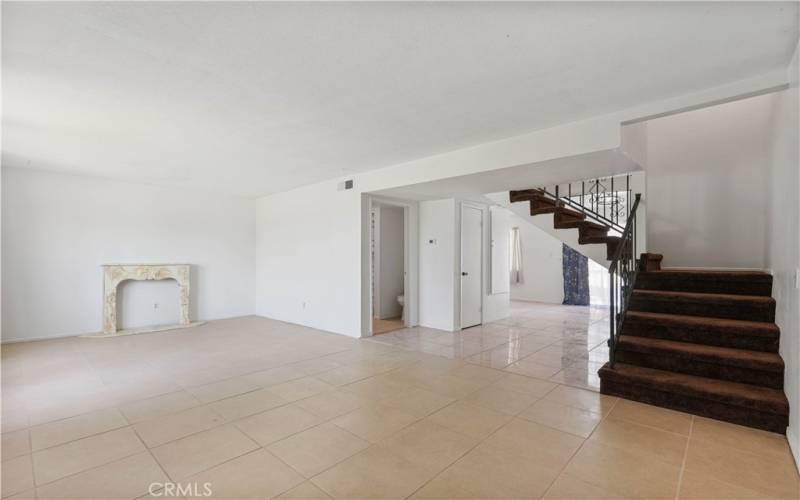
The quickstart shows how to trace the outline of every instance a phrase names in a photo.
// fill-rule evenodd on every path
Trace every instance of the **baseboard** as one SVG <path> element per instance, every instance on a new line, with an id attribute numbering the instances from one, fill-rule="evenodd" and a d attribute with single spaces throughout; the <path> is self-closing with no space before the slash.
<path id="1" fill-rule="evenodd" d="M 800 435 L 797 435 L 797 429 L 791 427 L 791 426 L 786 429 L 786 437 L 792 454 L 795 462 L 795 465 L 800 473 Z"/>
<path id="2" fill-rule="evenodd" d="M 439 325 L 435 325 L 420 323 L 417 325 L 423 328 L 427 328 L 431 329 L 444 331 L 449 332 L 455 332 L 461 330 L 458 328 L 454 325 L 445 326 Z"/>
<path id="3" fill-rule="evenodd" d="M 54 335 L 44 336 L 16 339 L 2 339 L 0 342 L 1 345 L 27 342 L 32 342 L 41 341 L 52 340 L 71 337 L 77 337 L 97 332 L 84 332 L 82 333 L 58 334 Z"/>
<path id="4" fill-rule="evenodd" d="M 71 337 L 80 337 L 82 336 L 96 334 L 99 330 L 88 332 L 73 333 L 61 334 L 57 334 L 46 336 L 41 336 L 24 338 L 10 339 L 0 339 L 0 345 L 26 342 L 30 342 L 52 340 Z M 246 314 L 244 315 L 230 316 L 211 319 L 199 319 L 193 321 L 203 321 L 205 322 L 247 317 L 252 316 L 258 316 L 255 314 Z"/>
<path id="5" fill-rule="evenodd" d="M 253 315 L 253 316 L 274 321 L 276 321 L 292 325 L 305 327 L 315 329 L 325 333 L 333 334 L 353 338 L 367 338 L 360 333 L 356 334 L 352 334 L 341 331 L 335 331 L 327 329 L 323 327 L 310 324 L 305 324 L 280 318 L 259 313 L 253 314 Z"/>
<path id="6" fill-rule="evenodd" d="M 511 297 L 510 302 L 520 302 L 536 304 L 551 305 L 563 305 L 562 302 L 551 302 L 540 300 L 530 299 L 516 298 L 512 298 Z"/>
<path id="7" fill-rule="evenodd" d="M 771 269 L 763 268 L 741 267 L 729 267 L 695 266 L 671 266 L 667 267 L 665 266 L 660 269 L 665 270 L 700 270 L 723 271 L 740 271 L 763 272 L 770 274 L 772 274 Z"/>

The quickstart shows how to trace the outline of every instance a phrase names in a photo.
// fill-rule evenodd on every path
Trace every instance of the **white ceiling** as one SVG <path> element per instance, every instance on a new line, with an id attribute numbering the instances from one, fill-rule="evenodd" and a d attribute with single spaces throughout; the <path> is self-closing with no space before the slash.
<path id="1" fill-rule="evenodd" d="M 3 164 L 178 186 L 188 186 L 254 196 L 419 158 L 753 76 L 786 66 L 798 36 L 797 3 L 419 3 L 115 3 L 2 3 Z"/>

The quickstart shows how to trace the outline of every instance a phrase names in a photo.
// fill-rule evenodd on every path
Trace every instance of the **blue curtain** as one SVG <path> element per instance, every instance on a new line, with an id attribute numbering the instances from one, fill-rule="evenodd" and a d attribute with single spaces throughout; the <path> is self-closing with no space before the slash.
<path id="1" fill-rule="evenodd" d="M 563 304 L 568 305 L 589 305 L 590 299 L 588 268 L 588 258 L 562 243 L 563 276 L 564 286 L 564 297 Z"/>

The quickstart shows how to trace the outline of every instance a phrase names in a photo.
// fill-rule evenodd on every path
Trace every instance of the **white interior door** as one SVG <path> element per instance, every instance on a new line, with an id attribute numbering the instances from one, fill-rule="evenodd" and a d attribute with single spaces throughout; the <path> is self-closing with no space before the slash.
<path id="1" fill-rule="evenodd" d="M 482 210 L 474 207 L 462 205 L 461 212 L 461 329 L 481 324 L 481 288 L 482 248 Z"/>

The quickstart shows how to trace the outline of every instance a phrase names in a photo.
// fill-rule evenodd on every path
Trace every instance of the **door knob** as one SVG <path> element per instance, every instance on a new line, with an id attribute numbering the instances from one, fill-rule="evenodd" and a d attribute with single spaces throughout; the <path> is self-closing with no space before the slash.
<path id="1" fill-rule="evenodd" d="M 468 274 L 469 273 L 465 272 L 462 271 L 461 275 L 463 276 L 467 276 Z"/>

